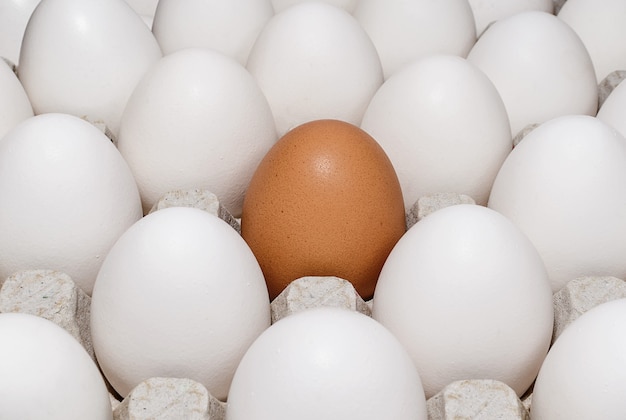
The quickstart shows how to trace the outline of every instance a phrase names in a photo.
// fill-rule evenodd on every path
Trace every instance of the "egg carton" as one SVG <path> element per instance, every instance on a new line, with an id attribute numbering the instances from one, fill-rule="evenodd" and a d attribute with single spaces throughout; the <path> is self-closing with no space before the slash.
<path id="1" fill-rule="evenodd" d="M 92 346 L 89 320 L 91 299 L 63 272 L 42 269 L 21 271 L 7 278 L 0 289 L 0 313 L 17 312 L 32 314 L 49 320 L 62 327 L 81 343 L 97 365 L 97 360 Z M 123 400 L 108 383 L 114 420 L 181 419 L 224 420 L 228 404 L 212 396 L 202 384 L 187 378 L 175 378 L 155 377 L 138 384 Z M 529 420 L 532 401 L 532 388 L 521 398 L 507 385 L 499 381 L 487 378 L 455 381 L 427 400 L 428 420 L 492 418 Z M 339 307 L 371 316 L 372 301 L 364 302 L 349 281 L 336 277 L 309 276 L 296 279 L 270 304 L 272 324 L 298 311 L 323 306 Z M 613 277 L 581 277 L 572 280 L 553 296 L 555 320 L 552 343 L 570 323 L 595 306 L 608 301 L 626 297 L 626 281 Z M 184 206 L 201 208 L 221 218 L 240 232 L 239 221 L 222 208 L 214 194 L 204 190 L 193 189 L 169 192 L 153 207 L 152 211 L 175 206 Z M 411 226 L 438 209 L 452 205 L 473 203 L 472 198 L 459 194 L 443 193 L 422 197 L 407 213 L 407 226 Z"/>
<path id="2" fill-rule="evenodd" d="M 85 348 L 90 355 L 94 357 L 89 334 L 89 308 L 90 298 L 78 288 L 66 274 L 50 270 L 29 270 L 14 274 L 7 279 L 0 290 L 0 312 L 19 312 L 33 314 L 55 322 L 73 335 Z M 227 404 L 213 397 L 202 384 L 187 378 L 167 378 L 157 377 L 148 379 L 138 385 L 122 401 L 111 389 L 111 400 L 114 420 L 185 419 L 220 420 L 225 419 Z M 486 379 L 474 379 L 453 382 L 427 401 L 428 420 L 464 419 L 477 418 L 530 419 L 529 415 L 532 392 L 520 399 L 510 387 L 496 380 Z M 335 277 L 304 277 L 295 281 L 271 303 L 272 323 L 294 313 L 319 306 L 329 306 L 358 311 L 367 315 L 371 315 L 371 301 L 364 302 L 348 281 Z M 612 277 L 582 277 L 573 280 L 554 295 L 555 325 L 553 340 L 572 322 L 588 310 L 604 302 L 626 297 L 626 281 Z"/>

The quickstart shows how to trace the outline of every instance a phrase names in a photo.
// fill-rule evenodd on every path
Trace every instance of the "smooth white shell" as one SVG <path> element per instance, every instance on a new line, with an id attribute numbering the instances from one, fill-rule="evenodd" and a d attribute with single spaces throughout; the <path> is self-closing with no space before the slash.
<path id="1" fill-rule="evenodd" d="M 500 0 L 468 0 L 472 10 L 476 25 L 476 31 L 479 36 L 488 26 L 488 25 L 500 19 L 508 17 L 520 12 L 531 10 L 537 10 L 549 13 L 553 13 L 554 9 L 554 4 L 553 0 L 508 0 L 504 1 Z"/>
<path id="2" fill-rule="evenodd" d="M 595 115 L 597 110 L 597 83 L 592 61 L 584 45 L 576 33 L 564 22 L 553 15 L 542 11 L 525 11 L 497 21 L 487 29 L 477 41 L 466 58 L 486 73 L 498 90 L 507 108 L 513 136 L 530 124 L 538 124 L 559 116 L 570 114 Z"/>
<path id="3" fill-rule="evenodd" d="M 105 259 L 94 286 L 91 310 L 91 329 L 95 353 L 106 377 L 118 393 L 123 396 L 145 379 L 158 376 L 189 378 L 202 383 L 215 398 L 225 399 L 236 367 L 248 347 L 270 323 L 270 310 L 268 293 L 260 267 L 246 243 L 234 229 L 217 217 L 199 209 L 183 207 L 175 207 L 157 211 L 146 216 L 126 231 L 115 244 Z"/>
<path id="4" fill-rule="evenodd" d="M 360 0 L 318 0 L 343 9 L 351 13 L 352 13 Z M 270 0 L 273 6 L 276 13 L 280 12 L 289 7 L 293 5 L 305 2 L 311 0 Z"/>
<path id="5" fill-rule="evenodd" d="M 531 415 L 533 420 L 557 420 L 590 419 L 617 420 L 623 419 L 626 411 L 626 401 L 623 397 L 623 385 L 626 381 L 626 364 L 624 357 L 626 350 L 626 299 L 619 299 L 601 304 L 585 313 L 568 326 L 558 338 L 550 350 L 542 366 L 533 389 Z"/>
<path id="6" fill-rule="evenodd" d="M 568 0 L 563 5 L 558 14 L 558 18 L 568 24 L 582 40 L 592 59 L 598 83 L 612 72 L 618 70 L 626 70 L 626 43 L 622 42 L 626 35 L 626 2 L 619 0 Z"/>
<path id="7" fill-rule="evenodd" d="M 0 281 L 19 270 L 32 269 L 53 269 L 67 273 L 86 293 L 90 294 L 99 268 L 108 250 L 124 231 L 142 216 L 140 197 L 130 169 L 111 141 L 97 128 L 85 121 L 73 116 L 64 114 L 45 114 L 25 119 L 6 135 L 0 145 L 0 194 L 4 206 L 0 214 Z"/>
<path id="8" fill-rule="evenodd" d="M 240 214 L 244 195 L 250 180 L 258 164 L 277 139 L 277 135 L 271 110 L 261 90 L 246 69 L 233 59 L 215 51 L 201 48 L 188 48 L 163 57 L 145 76 L 134 91 L 124 112 L 117 147 L 132 169 L 141 193 L 144 211 L 148 211 L 161 196 L 172 190 L 190 188 L 207 189 L 216 194 L 223 206 L 236 216 Z"/>
<path id="9" fill-rule="evenodd" d="M 393 335 L 374 320 L 358 312 L 345 309 L 322 307 L 293 314 L 274 324 L 259 337 L 248 350 L 237 369 L 228 399 L 227 420 L 293 420 L 346 419 L 377 420 L 385 418 L 397 420 L 427 420 L 426 403 L 419 375 L 406 351 Z"/>
<path id="10" fill-rule="evenodd" d="M 431 397 L 448 384 L 456 380 L 487 378 L 502 381 L 522 395 L 532 383 L 548 350 L 552 335 L 553 321 L 552 293 L 545 268 L 539 254 L 521 231 L 502 215 L 485 207 L 470 204 L 451 206 L 434 212 L 411 227 L 395 246 L 382 269 L 373 298 L 373 317 L 393 333 L 409 352 L 420 374 L 427 398 Z"/>
<path id="11" fill-rule="evenodd" d="M 361 127 L 376 139 L 390 158 L 398 175 L 407 209 L 421 196 L 443 192 L 463 193 L 472 197 L 477 203 L 486 204 L 492 183 L 502 163 L 512 148 L 512 142 L 507 112 L 498 92 L 486 75 L 475 66 L 458 56 L 433 54 L 409 64 L 389 78 L 375 94 L 364 115 Z"/>
<path id="12" fill-rule="evenodd" d="M 600 120 L 610 125 L 626 137 L 626 83 L 620 83 L 614 88 L 604 101 L 596 116 Z"/>
<path id="13" fill-rule="evenodd" d="M 354 12 L 356 18 L 374 42 L 382 63 L 385 79 L 404 65 L 416 59 L 432 53 L 452 54 L 465 57 L 476 40 L 475 24 L 470 6 L 467 0 L 411 0 L 360 0 Z"/>
<path id="14" fill-rule="evenodd" d="M 18 64 L 23 35 L 28 21 L 32 13 L 41 0 L 4 0 L 0 2 L 0 56 L 9 60 L 14 64 Z"/>
<path id="15" fill-rule="evenodd" d="M 489 200 L 488 206 L 511 219 L 532 241 L 544 260 L 555 292 L 576 277 L 593 275 L 626 278 L 626 178 L 626 139 L 611 127 L 594 117 L 575 115 L 559 117 L 546 122 L 529 133 L 508 156 L 496 177 Z"/>
<path id="16" fill-rule="evenodd" d="M 259 33 L 270 18 L 275 14 L 270 0 L 164 0 L 160 0 L 155 14 L 152 28 L 155 36 L 164 54 L 168 54 L 185 48 L 194 47 L 210 48 L 230 56 L 238 60 L 242 65 L 246 64 L 249 52 Z"/>
<path id="17" fill-rule="evenodd" d="M 34 315 L 19 313 L 2 313 L 0 317 L 0 336 L 2 340 L 0 351 L 0 410 L 3 418 L 12 419 L 85 420 L 112 420 L 112 410 L 107 388 L 98 368 L 83 347 L 67 332 L 52 322 Z"/>
<path id="18" fill-rule="evenodd" d="M 4 61 L 0 59 L 0 140 L 13 128 L 20 122 L 34 115 L 30 102 L 21 84 L 13 70 Z"/>
<path id="19" fill-rule="evenodd" d="M 288 8 L 273 17 L 262 30 L 249 55 L 247 66 L 266 96 L 273 112 L 278 132 L 281 136 L 294 127 L 311 120 L 327 118 L 340 120 L 358 125 L 371 98 L 383 81 L 382 68 L 375 48 L 367 34 L 355 19 L 345 10 L 320 2 L 304 2 Z"/>
<path id="20" fill-rule="evenodd" d="M 121 116 L 127 100 L 139 79 L 161 56 L 160 48 L 150 30 L 133 9 L 123 0 L 46 0 L 36 8 L 25 30 L 17 74 L 27 93 L 36 114 L 55 112 L 72 114 L 94 123 L 107 126 L 113 135 L 117 135 Z"/>
<path id="21" fill-rule="evenodd" d="M 141 16 L 149 17 L 153 17 L 158 6 L 159 0 L 125 0 L 133 9 L 135 12 Z"/>

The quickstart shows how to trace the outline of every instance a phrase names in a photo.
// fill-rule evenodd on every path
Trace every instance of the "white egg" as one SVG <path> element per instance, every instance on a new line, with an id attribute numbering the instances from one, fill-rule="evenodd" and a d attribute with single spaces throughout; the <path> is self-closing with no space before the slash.
<path id="1" fill-rule="evenodd" d="M 9 65 L 0 59 L 0 139 L 20 122 L 34 115 L 30 102 L 19 80 Z"/>
<path id="2" fill-rule="evenodd" d="M 559 420 L 592 419 L 615 420 L 623 419 L 626 411 L 626 402 L 623 391 L 623 385 L 626 381 L 626 362 L 624 358 L 626 351 L 626 299 L 620 299 L 604 303 L 588 311 L 578 318 L 563 331 L 550 350 L 542 366 L 533 389 L 531 416 L 533 420 Z"/>
<path id="3" fill-rule="evenodd" d="M 502 166 L 494 182 L 488 205 L 509 218 L 530 238 L 544 260 L 555 292 L 576 277 L 593 275 L 626 278 L 626 181 L 626 139 L 616 131 L 598 119 L 590 116 L 575 115 L 559 117 L 546 122 L 529 133 L 509 155 Z"/>
<path id="4" fill-rule="evenodd" d="M 153 22 L 154 18 L 153 16 L 145 15 L 140 15 L 141 18 L 148 28 L 152 29 Z"/>
<path id="5" fill-rule="evenodd" d="M 142 20 L 124 0 L 43 0 L 33 13 L 25 30 L 19 62 L 18 75 L 27 93 L 36 114 L 58 112 L 75 115 L 94 123 L 106 125 L 113 134 L 117 136 L 121 115 L 127 100 L 139 79 L 161 56 L 159 45 L 149 29 Z"/>
<path id="6" fill-rule="evenodd" d="M 626 3 L 622 0 L 568 0 L 563 5 L 558 14 L 558 18 L 568 24 L 579 36 L 587 49 L 593 62 L 598 83 L 612 72 L 618 70 L 626 70 L 626 44 L 622 41 L 626 36 Z"/>
<path id="7" fill-rule="evenodd" d="M 584 45 L 576 33 L 564 22 L 553 15 L 542 11 L 525 11 L 497 21 L 484 32 L 468 54 L 467 59 L 485 72 L 495 85 L 503 99 L 508 112 L 513 136 L 530 124 L 539 124 L 557 116 L 572 114 L 596 115 L 598 90 L 592 61 Z"/>
<path id="8" fill-rule="evenodd" d="M 410 354 L 419 371 L 426 394 L 429 399 L 452 381 L 488 378 L 505 382 L 521 396 L 532 383 L 548 350 L 552 335 L 553 321 L 552 293 L 543 262 L 532 244 L 515 225 L 499 213 L 482 206 L 465 204 L 448 207 L 437 211 L 413 225 L 394 247 L 382 269 L 373 298 L 373 317 L 395 334 Z"/>
<path id="9" fill-rule="evenodd" d="M 620 83 L 615 87 L 605 99 L 596 116 L 600 120 L 610 125 L 626 137 L 626 83 Z"/>
<path id="10" fill-rule="evenodd" d="M 468 0 L 473 12 L 476 25 L 476 31 L 479 35 L 486 29 L 488 25 L 500 19 L 511 16 L 517 13 L 530 10 L 536 10 L 550 13 L 554 12 L 554 0 L 509 0 L 505 1 L 497 0 Z"/>
<path id="11" fill-rule="evenodd" d="M 249 348 L 237 369 L 229 395 L 226 420 L 277 420 L 362 419 L 427 420 L 426 403 L 419 375 L 406 351 L 390 332 L 366 315 L 345 309 L 323 307 L 303 311 L 284 318 L 267 329 Z"/>
<path id="12" fill-rule="evenodd" d="M 364 115 L 361 127 L 377 140 L 390 158 L 398 175 L 407 210 L 422 196 L 442 192 L 450 192 L 467 194 L 480 204 L 486 204 L 493 181 L 502 163 L 513 147 L 507 112 L 497 90 L 485 74 L 466 60 L 458 56 L 433 54 L 409 64 L 389 78 L 375 94 Z"/>
<path id="13" fill-rule="evenodd" d="M 476 40 L 475 24 L 471 8 L 467 0 L 415 0 L 411 1 L 401 0 L 360 0 L 354 12 L 356 18 L 374 42 L 383 66 L 385 78 L 387 78 L 402 66 L 415 59 L 434 53 L 454 54 L 465 57 Z"/>
<path id="14" fill-rule="evenodd" d="M 247 66 L 266 96 L 273 112 L 279 135 L 305 122 L 317 119 L 337 119 L 358 125 L 371 98 L 383 81 L 382 69 L 377 52 L 369 37 L 354 18 L 347 11 L 322 2 L 304 2 L 288 8 L 277 14 L 269 21 L 261 32 L 249 55 Z"/>
<path id="15" fill-rule="evenodd" d="M 152 28 L 152 26 L 156 9 L 159 2 L 158 0 L 125 0 L 131 7 L 142 19 L 146 25 L 150 28 Z"/>
<path id="16" fill-rule="evenodd" d="M 210 213 L 194 208 L 174 207 L 157 211 L 146 216 L 126 231 L 115 244 L 105 259 L 94 286 L 91 309 L 91 329 L 95 353 L 104 374 L 116 391 L 123 397 L 140 382 L 151 377 L 163 376 L 189 378 L 202 383 L 215 398 L 226 399 L 234 371 L 248 347 L 270 323 L 269 296 L 261 270 L 254 256 L 241 236 L 225 222 Z"/>
<path id="17" fill-rule="evenodd" d="M 154 16 L 159 2 L 159 0 L 125 0 L 131 7 L 135 12 L 141 16 L 145 16 L 147 17 Z"/>
<path id="18" fill-rule="evenodd" d="M 41 0 L 5 0 L 0 2 L 0 56 L 10 60 L 13 64 L 18 64 L 21 46 L 24 33 L 27 23 L 34 10 Z"/>
<path id="19" fill-rule="evenodd" d="M 65 114 L 44 114 L 26 119 L 9 132 L 0 143 L 0 194 L 3 198 L 3 209 L 0 213 L 0 280 L 18 271 L 28 269 L 53 269 L 67 273 L 86 293 L 90 294 L 98 271 L 104 257 L 117 238 L 142 215 L 139 193 L 130 169 L 114 145 L 100 130 L 84 120 Z"/>
<path id="20" fill-rule="evenodd" d="M 146 213 L 163 194 L 176 189 L 196 188 L 207 189 L 216 194 L 223 206 L 236 216 L 240 215 L 244 195 L 250 180 L 259 162 L 277 139 L 277 135 L 272 112 L 260 88 L 245 68 L 233 59 L 215 51 L 201 48 L 188 48 L 163 57 L 144 77 L 134 91 L 124 112 L 117 147 L 131 167 L 139 187 Z"/>
<path id="21" fill-rule="evenodd" d="M 112 420 L 113 416 L 108 390 L 98 368 L 86 351 L 69 333 L 52 322 L 34 315 L 19 313 L 2 313 L 0 317 L 0 384 L 0 411 L 2 418 L 9 419 L 84 420 Z"/>
<path id="22" fill-rule="evenodd" d="M 153 32 L 164 54 L 168 54 L 188 47 L 203 47 L 213 49 L 236 59 L 244 66 L 247 61 L 248 55 L 259 33 L 274 13 L 270 0 L 214 0 L 210 1 L 202 0 L 161 0 L 158 5 L 153 24 Z"/>
<path id="23" fill-rule="evenodd" d="M 343 9 L 351 13 L 353 12 L 356 6 L 360 0 L 317 0 Z M 289 7 L 293 5 L 305 2 L 311 0 L 270 0 L 276 13 L 280 12 Z"/>

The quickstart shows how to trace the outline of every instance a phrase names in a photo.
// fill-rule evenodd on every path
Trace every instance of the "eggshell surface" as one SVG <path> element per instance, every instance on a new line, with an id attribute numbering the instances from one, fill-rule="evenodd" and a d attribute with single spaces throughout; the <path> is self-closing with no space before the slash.
<path id="1" fill-rule="evenodd" d="M 0 60 L 0 140 L 14 127 L 20 122 L 34 115 L 30 102 L 21 84 L 13 70 L 2 60 Z"/>
<path id="2" fill-rule="evenodd" d="M 150 66 L 161 57 L 161 50 L 150 30 L 136 12 L 123 0 L 47 0 L 41 2 L 32 15 L 26 27 L 21 47 L 18 74 L 36 114 L 53 112 L 68 113 L 108 127 L 114 136 L 118 134 L 120 119 L 128 98 L 137 83 Z"/>
<path id="3" fill-rule="evenodd" d="M 420 374 L 427 398 L 431 397 L 448 384 L 457 380 L 490 378 L 506 383 L 520 396 L 530 387 L 550 346 L 553 324 L 552 292 L 543 262 L 532 244 L 515 225 L 503 216 L 483 206 L 463 204 L 449 207 L 436 211 L 412 226 L 392 250 L 381 271 L 374 296 L 372 316 L 395 335 L 409 352 Z"/>
<path id="4" fill-rule="evenodd" d="M 351 13 L 352 13 L 360 0 L 320 0 L 333 6 L 341 8 Z M 291 6 L 311 0 L 270 0 L 276 13 L 278 13 Z"/>
<path id="5" fill-rule="evenodd" d="M 143 77 L 130 98 L 123 115 L 117 146 L 131 168 L 140 190 L 144 209 L 146 214 L 157 200 L 171 190 L 193 188 L 207 189 L 217 195 L 222 205 L 238 218 L 240 214 L 243 198 L 248 184 L 257 165 L 277 139 L 273 116 L 267 101 L 256 82 L 241 64 L 226 55 L 205 48 L 188 48 L 165 56 Z"/>
<path id="6" fill-rule="evenodd" d="M 385 150 L 394 165 L 402 187 L 405 207 L 410 208 L 421 196 L 443 192 L 467 194 L 480 204 L 486 204 L 493 181 L 502 163 L 513 147 L 508 116 L 503 102 L 495 86 L 483 72 L 463 58 L 454 55 L 432 54 L 408 65 L 387 79 L 372 99 L 364 115 L 361 127 L 376 139 Z"/>
<path id="7" fill-rule="evenodd" d="M 94 420 L 112 420 L 113 416 L 107 388 L 98 368 L 83 347 L 67 332 L 52 322 L 34 315 L 19 313 L 2 313 L 0 317 L 0 336 L 2 340 L 0 352 L 0 410 L 2 417 L 7 419 Z"/>
<path id="8" fill-rule="evenodd" d="M 425 397 L 419 375 L 406 351 L 392 334 L 371 318 L 357 312 L 339 308 L 316 308 L 297 313 L 281 320 L 264 332 L 252 345 L 244 357 L 235 374 L 226 412 L 226 420 L 241 420 L 245 419 L 274 420 L 300 419 L 305 420 L 337 418 L 346 419 L 367 419 L 427 420 Z"/>
<path id="9" fill-rule="evenodd" d="M 569 25 L 581 39 L 589 53 L 593 63 L 598 84 L 613 71 L 626 69 L 626 45 L 621 41 L 626 35 L 626 3 L 620 0 L 605 0 L 601 1 L 583 0 L 568 0 L 559 11 L 558 18 Z"/>
<path id="10" fill-rule="evenodd" d="M 571 114 L 596 115 L 598 91 L 595 72 L 591 58 L 584 44 L 571 27 L 550 13 L 533 10 L 519 13 L 500 20 L 489 27 L 476 42 L 466 58 L 486 73 L 498 90 L 507 108 L 513 136 L 530 124 L 539 124 L 556 117 Z"/>
<path id="11" fill-rule="evenodd" d="M 135 12 L 141 16 L 149 17 L 153 17 L 156 11 L 159 1 L 160 0 L 125 0 L 131 7 Z"/>
<path id="12" fill-rule="evenodd" d="M 261 270 L 251 251 L 237 232 L 216 216 L 195 208 L 175 207 L 156 211 L 146 216 L 126 231 L 114 245 L 104 261 L 95 284 L 91 308 L 91 328 L 95 353 L 106 378 L 122 397 L 144 380 L 157 376 L 188 378 L 203 384 L 212 395 L 222 400 L 226 398 L 235 369 L 248 347 L 270 323 L 270 311 L 268 295 Z"/>
<path id="13" fill-rule="evenodd" d="M 318 120 L 303 124 L 283 136 L 261 161 L 252 179 L 245 197 L 242 215 L 242 235 L 254 253 L 263 271 L 272 300 L 292 281 L 300 277 L 312 275 L 332 275 L 350 281 L 364 299 L 371 298 L 380 269 L 389 252 L 406 228 L 402 193 L 394 168 L 383 150 L 373 138 L 356 126 L 339 120 Z"/>
<path id="14" fill-rule="evenodd" d="M 0 56 L 10 60 L 13 64 L 18 64 L 23 35 L 28 21 L 32 13 L 41 0 L 7 0 L 0 3 Z"/>
<path id="15" fill-rule="evenodd" d="M 576 115 L 556 118 L 545 123 L 530 132 L 505 160 L 495 180 L 489 200 L 489 207 L 508 217 L 530 238 L 544 260 L 555 292 L 563 287 L 568 281 L 581 276 L 605 276 L 626 277 L 626 262 L 623 257 L 626 252 L 626 139 L 615 130 L 595 117 Z"/>
<path id="16" fill-rule="evenodd" d="M 626 300 L 618 299 L 600 305 L 583 314 L 567 327 L 552 346 L 542 366 L 534 386 L 531 409 L 532 420 L 586 419 L 597 418 L 609 420 L 622 419 L 626 408 L 626 402 L 623 397 L 622 386 L 626 380 L 626 364 L 623 357 L 626 350 Z"/>
<path id="17" fill-rule="evenodd" d="M 341 120 L 358 125 L 372 96 L 382 83 L 383 77 L 381 63 L 372 41 L 353 16 L 344 10 L 322 2 L 309 1 L 289 7 L 271 18 L 260 33 L 248 57 L 247 68 L 257 81 L 268 100 L 274 116 L 279 136 L 291 129 L 310 120 L 329 118 Z"/>
<path id="18" fill-rule="evenodd" d="M 140 198 L 136 184 L 129 167 L 111 141 L 97 128 L 85 121 L 71 115 L 50 113 L 36 116 L 24 120 L 8 133 L 0 143 L 0 194 L 3 198 L 3 209 L 0 213 L 0 280 L 18 271 L 29 269 L 52 269 L 67 273 L 84 292 L 90 294 L 102 261 L 112 245 L 123 232 L 142 216 Z"/>
<path id="19" fill-rule="evenodd" d="M 472 10 L 476 25 L 476 33 L 479 35 L 491 24 L 496 21 L 524 11 L 535 10 L 551 13 L 554 13 L 554 2 L 551 0 L 510 0 L 506 1 L 496 0 L 468 0 Z"/>
<path id="20" fill-rule="evenodd" d="M 381 60 L 386 79 L 398 69 L 414 60 L 433 53 L 451 54 L 465 57 L 476 40 L 475 24 L 471 8 L 467 0 L 415 0 L 411 1 L 399 0 L 360 0 L 355 8 L 354 15 L 373 41 Z"/>
<path id="21" fill-rule="evenodd" d="M 606 98 L 603 103 L 596 116 L 600 120 L 606 123 L 614 128 L 624 136 L 626 136 L 626 83 L 619 83 Z"/>
<path id="22" fill-rule="evenodd" d="M 164 54 L 168 54 L 188 47 L 201 47 L 214 49 L 238 60 L 244 66 L 250 50 L 261 30 L 274 13 L 270 0 L 231 0 L 227 1 L 217 0 L 208 1 L 204 0 L 160 0 L 155 14 L 152 28 L 155 36 Z"/>

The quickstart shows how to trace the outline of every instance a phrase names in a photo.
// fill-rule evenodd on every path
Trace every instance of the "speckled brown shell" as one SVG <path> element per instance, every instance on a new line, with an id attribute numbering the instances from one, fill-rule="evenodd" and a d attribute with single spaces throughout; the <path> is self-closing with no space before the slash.
<path id="1" fill-rule="evenodd" d="M 406 230 L 403 197 L 398 179 L 390 160 L 376 141 L 359 127 L 338 120 L 315 120 L 295 128 L 283 136 L 264 157 L 253 176 L 244 200 L 241 223 L 242 235 L 257 258 L 264 274 L 272 300 L 292 281 L 303 276 L 336 276 L 350 281 L 365 300 L 371 298 L 382 266 L 393 247 Z"/>

